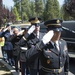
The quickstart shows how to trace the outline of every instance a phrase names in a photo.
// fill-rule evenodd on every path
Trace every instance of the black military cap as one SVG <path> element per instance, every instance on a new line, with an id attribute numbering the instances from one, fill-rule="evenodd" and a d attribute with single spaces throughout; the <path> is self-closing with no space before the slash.
<path id="1" fill-rule="evenodd" d="M 61 31 L 62 31 L 62 24 L 61 26 L 62 20 L 60 19 L 52 19 L 54 20 L 49 20 L 44 23 L 44 24 L 47 28 L 48 30 Z"/>
<path id="2" fill-rule="evenodd" d="M 30 22 L 32 23 L 30 24 L 36 24 L 40 23 L 41 19 L 42 18 L 35 17 L 34 18 L 30 18 L 29 21 Z"/>

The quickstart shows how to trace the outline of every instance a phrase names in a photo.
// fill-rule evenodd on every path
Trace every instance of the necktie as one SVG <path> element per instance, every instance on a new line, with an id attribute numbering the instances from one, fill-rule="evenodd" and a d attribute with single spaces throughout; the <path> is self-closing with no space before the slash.
<path id="1" fill-rule="evenodd" d="M 37 34 L 37 38 L 39 38 L 39 32 L 37 32 L 36 36 Z"/>
<path id="2" fill-rule="evenodd" d="M 57 51 L 59 51 L 59 46 L 55 43 L 54 42 L 54 46 Z"/>
<path id="3" fill-rule="evenodd" d="M 57 51 L 57 47 L 55 42 L 54 45 L 54 47 Z"/>

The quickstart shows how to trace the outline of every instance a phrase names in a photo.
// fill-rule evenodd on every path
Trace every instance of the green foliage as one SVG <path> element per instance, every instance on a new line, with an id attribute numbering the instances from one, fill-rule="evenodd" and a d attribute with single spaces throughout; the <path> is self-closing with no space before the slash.
<path id="1" fill-rule="evenodd" d="M 15 4 L 16 7 L 20 17 L 21 17 L 22 20 L 27 20 L 31 17 L 37 17 L 35 16 L 40 17 L 44 20 L 47 20 L 55 18 L 61 18 L 60 11 L 59 3 L 58 0 L 14 0 Z"/>
<path id="2" fill-rule="evenodd" d="M 21 13 L 21 6 L 20 8 L 21 4 L 21 0 L 12 0 L 14 1 L 14 5 L 17 9 L 19 16 Z"/>
<path id="3" fill-rule="evenodd" d="M 32 0 L 30 3 L 30 10 L 31 8 L 30 17 L 31 17 L 34 16 L 32 17 L 36 16 L 35 9 L 35 4 Z"/>
<path id="4" fill-rule="evenodd" d="M 13 14 L 15 15 L 16 21 L 20 20 L 19 15 L 17 11 L 17 8 L 15 6 L 13 9 Z"/>
<path id="5" fill-rule="evenodd" d="M 49 20 L 55 18 L 60 18 L 60 13 L 59 4 L 57 0 L 47 0 L 46 7 L 44 13 L 44 20 Z"/>
<path id="6" fill-rule="evenodd" d="M 29 18 L 30 14 L 30 4 L 28 0 L 22 0 L 21 7 L 22 8 L 21 11 L 22 13 L 26 13 Z"/>
<path id="7" fill-rule="evenodd" d="M 43 8 L 44 10 L 43 5 L 43 4 L 42 0 L 35 0 L 35 2 L 31 0 L 21 0 L 19 3 L 19 0 L 14 0 L 15 4 L 16 7 L 18 12 L 21 17 L 22 20 L 28 20 L 28 18 L 38 16 L 42 17 L 43 15 L 43 10 L 44 12 Z M 26 17 L 23 15 L 26 15 L 27 18 L 23 18 Z M 24 14 L 24 13 L 25 13 L 26 14 Z"/>
<path id="8" fill-rule="evenodd" d="M 53 8 L 54 14 L 54 18 L 60 18 L 60 11 L 59 4 L 58 0 L 52 0 L 54 1 L 53 4 Z"/>
<path id="9" fill-rule="evenodd" d="M 61 13 L 63 21 L 64 20 L 73 20 L 74 18 L 68 13 L 67 12 L 64 8 L 64 4 L 61 8 Z"/>
<path id="10" fill-rule="evenodd" d="M 27 21 L 25 20 L 28 20 L 28 17 L 26 13 L 23 13 L 23 18 L 22 16 L 23 20 Z"/>
<path id="11" fill-rule="evenodd" d="M 44 10 L 44 8 L 42 0 L 35 0 L 35 8 L 36 16 L 38 16 L 42 17 Z"/>

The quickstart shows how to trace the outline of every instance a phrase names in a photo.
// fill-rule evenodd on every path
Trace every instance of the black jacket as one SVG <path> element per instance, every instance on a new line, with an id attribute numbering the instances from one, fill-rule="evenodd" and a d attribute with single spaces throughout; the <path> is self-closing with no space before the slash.
<path id="1" fill-rule="evenodd" d="M 20 41 L 19 40 L 23 37 L 23 35 L 19 35 L 19 36 L 12 34 L 14 35 L 12 35 L 8 38 L 8 42 L 9 41 L 12 43 L 13 47 L 13 54 L 14 56 L 18 56 L 19 55 L 19 51 L 20 51 L 19 45 L 16 44 Z"/>

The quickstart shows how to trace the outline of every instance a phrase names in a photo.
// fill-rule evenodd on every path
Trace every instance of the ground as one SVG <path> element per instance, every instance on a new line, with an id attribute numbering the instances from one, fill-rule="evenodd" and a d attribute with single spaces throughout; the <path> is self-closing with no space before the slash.
<path id="1" fill-rule="evenodd" d="M 4 66 L 1 62 L 0 64 L 0 75 L 12 75 L 10 71 L 5 67 L 7 66 Z"/>

